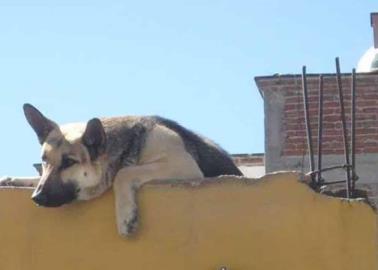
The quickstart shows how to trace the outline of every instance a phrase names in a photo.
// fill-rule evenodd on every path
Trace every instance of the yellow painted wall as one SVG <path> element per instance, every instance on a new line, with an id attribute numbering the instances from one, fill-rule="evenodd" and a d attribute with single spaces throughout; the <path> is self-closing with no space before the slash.
<path id="1" fill-rule="evenodd" d="M 221 183 L 206 184 L 195 187 L 157 184 L 144 187 L 140 193 L 141 225 L 138 235 L 131 239 L 121 239 L 116 231 L 113 207 L 113 196 L 111 192 L 96 200 L 54 209 L 36 207 L 30 200 L 31 190 L 9 189 L 0 189 L 0 270 L 86 269 L 179 270 L 214 270 L 223 265 L 228 266 L 230 270 L 277 269 L 366 270 L 378 269 L 377 258 L 377 226 L 376 215 L 370 207 L 361 202 L 349 202 L 316 194 L 303 184 L 297 181 L 297 175 L 290 173 L 281 173 L 250 182 L 224 178 Z"/>

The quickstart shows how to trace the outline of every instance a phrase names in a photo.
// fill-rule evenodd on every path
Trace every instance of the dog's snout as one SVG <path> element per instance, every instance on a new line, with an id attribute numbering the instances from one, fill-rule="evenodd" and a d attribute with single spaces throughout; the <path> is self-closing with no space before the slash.
<path id="1" fill-rule="evenodd" d="M 70 182 L 68 183 L 63 183 L 56 181 L 52 182 L 52 180 L 49 184 L 39 185 L 35 190 L 31 197 L 31 198 L 37 205 L 47 207 L 58 207 L 62 205 L 70 202 L 76 199 L 77 193 L 77 189 L 76 185 Z"/>
<path id="2" fill-rule="evenodd" d="M 37 192 L 32 195 L 32 199 L 36 204 L 41 205 L 46 205 L 48 200 L 47 199 L 47 195 L 39 191 L 40 192 Z"/>

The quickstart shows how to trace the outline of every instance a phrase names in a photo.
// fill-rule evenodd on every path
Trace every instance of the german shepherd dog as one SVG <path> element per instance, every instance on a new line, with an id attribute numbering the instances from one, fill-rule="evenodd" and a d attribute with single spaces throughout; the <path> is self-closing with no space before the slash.
<path id="1" fill-rule="evenodd" d="M 211 141 L 196 134 L 173 121 L 157 116 L 129 116 L 98 119 L 94 118 L 85 123 L 73 123 L 59 126 L 54 122 L 45 117 L 42 113 L 30 104 L 25 104 L 23 108 L 27 120 L 35 132 L 42 147 L 42 171 L 40 177 L 20 178 L 5 177 L 0 180 L 0 185 L 11 186 L 31 186 L 35 188 L 31 199 L 38 205 L 48 207 L 57 207 L 76 200 L 88 200 L 99 196 L 112 186 L 115 194 L 115 207 L 118 232 L 123 236 L 128 236 L 136 230 L 138 222 L 136 199 L 136 190 L 145 183 L 152 180 L 177 179 L 190 179 L 223 175 L 242 175 L 227 153 Z"/>

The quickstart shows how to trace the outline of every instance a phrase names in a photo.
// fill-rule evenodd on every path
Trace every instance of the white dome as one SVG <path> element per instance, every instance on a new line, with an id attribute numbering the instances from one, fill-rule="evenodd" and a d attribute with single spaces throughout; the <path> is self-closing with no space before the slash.
<path id="1" fill-rule="evenodd" d="M 358 63 L 356 71 L 359 72 L 373 72 L 378 71 L 378 49 L 376 49 L 373 47 L 372 47 L 368 49 L 360 59 Z"/>

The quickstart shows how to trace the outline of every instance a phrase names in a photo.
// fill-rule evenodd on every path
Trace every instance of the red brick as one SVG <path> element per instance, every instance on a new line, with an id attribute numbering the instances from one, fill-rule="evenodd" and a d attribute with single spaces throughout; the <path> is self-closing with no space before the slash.
<path id="1" fill-rule="evenodd" d="M 302 89 L 300 76 L 287 76 L 270 79 L 263 79 L 259 81 L 259 85 L 267 89 L 266 91 L 278 91 L 284 93 L 285 97 L 285 102 L 284 111 L 282 117 L 282 135 L 286 136 L 284 146 L 283 155 L 303 155 L 307 150 L 306 128 L 304 119 Z M 356 135 L 356 139 L 357 153 L 372 153 L 378 151 L 378 76 L 358 74 L 357 79 L 357 88 Z M 336 79 L 334 75 L 324 77 L 323 132 L 323 140 L 322 144 L 324 153 L 333 154 L 343 154 L 343 142 L 341 121 L 339 100 Z M 314 148 L 316 145 L 317 136 L 318 108 L 318 77 L 310 76 L 307 81 L 309 93 L 309 98 L 310 124 L 312 129 Z M 342 76 L 342 83 L 348 135 L 350 135 L 350 77 L 346 76 Z"/>

